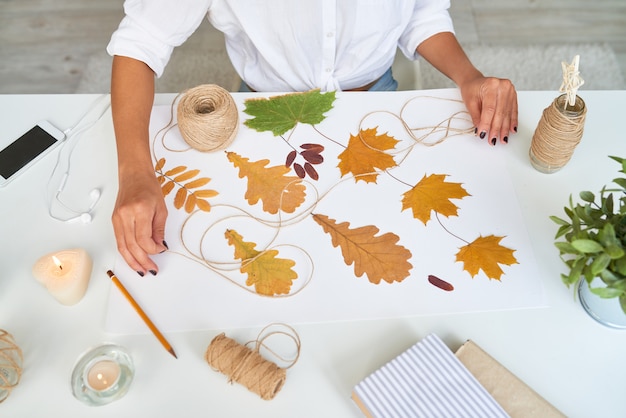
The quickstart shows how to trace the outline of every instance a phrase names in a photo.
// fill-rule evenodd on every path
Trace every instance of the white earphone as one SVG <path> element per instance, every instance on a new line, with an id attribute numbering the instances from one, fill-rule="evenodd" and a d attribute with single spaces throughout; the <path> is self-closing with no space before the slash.
<path id="1" fill-rule="evenodd" d="M 101 195 L 101 190 L 97 188 L 92 189 L 89 194 L 91 202 L 87 210 L 83 211 L 73 209 L 63 202 L 60 197 L 68 179 L 70 168 L 70 160 L 75 147 L 82 134 L 100 120 L 106 111 L 110 106 L 110 101 L 107 101 L 106 106 L 103 107 L 97 117 L 91 120 L 86 119 L 96 105 L 102 100 L 107 98 L 108 94 L 103 94 L 91 105 L 74 126 L 64 131 L 66 138 L 65 142 L 62 146 L 57 157 L 57 161 L 50 177 L 46 191 L 46 197 L 48 201 L 48 212 L 50 217 L 57 220 L 69 223 L 80 222 L 87 224 L 91 222 L 93 218 L 92 212 L 100 199 Z M 69 146 L 69 150 L 66 157 L 67 162 L 67 166 L 54 196 L 51 200 L 48 193 L 50 184 L 60 163 L 63 149 Z M 66 219 L 54 214 L 52 209 L 54 202 L 58 202 L 66 211 L 74 215 Z M 68 145 L 71 139 L 74 139 L 72 143 Z"/>
<path id="2" fill-rule="evenodd" d="M 61 204 L 67 211 L 73 212 L 76 216 L 68 218 L 61 218 L 52 214 L 51 202 L 49 209 L 49 213 L 52 218 L 68 223 L 72 223 L 80 221 L 85 224 L 90 223 L 93 219 L 92 212 L 101 197 L 101 191 L 97 188 L 92 189 L 89 194 L 91 201 L 90 205 L 86 211 L 80 212 L 69 207 L 60 199 L 60 195 L 63 190 L 69 173 L 65 173 L 59 186 L 55 194 L 55 200 Z"/>

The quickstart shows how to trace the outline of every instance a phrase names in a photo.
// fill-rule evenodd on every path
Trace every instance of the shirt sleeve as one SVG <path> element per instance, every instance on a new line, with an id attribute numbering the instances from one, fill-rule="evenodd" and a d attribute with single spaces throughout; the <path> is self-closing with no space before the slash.
<path id="1" fill-rule="evenodd" d="M 416 0 L 413 15 L 398 42 L 398 46 L 405 56 L 411 60 L 415 60 L 419 57 L 415 49 L 425 40 L 438 33 L 445 32 L 449 32 L 454 33 L 453 23 L 448 11 L 451 3 L 447 0 Z"/>
<path id="2" fill-rule="evenodd" d="M 107 52 L 111 55 L 118 55 L 133 58 L 146 63 L 155 73 L 157 77 L 161 76 L 171 56 L 173 49 L 185 42 L 190 35 L 197 29 L 205 16 L 210 5 L 210 0 L 125 0 L 124 5 L 125 15 L 118 28 L 113 34 L 107 47 Z"/>

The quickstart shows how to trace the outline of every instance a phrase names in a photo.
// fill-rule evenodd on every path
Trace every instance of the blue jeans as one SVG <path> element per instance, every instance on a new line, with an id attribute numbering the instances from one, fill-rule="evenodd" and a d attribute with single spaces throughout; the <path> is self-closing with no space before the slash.
<path id="1" fill-rule="evenodd" d="M 391 66 L 380 78 L 368 91 L 396 91 L 398 86 L 398 82 L 393 78 Z M 246 83 L 242 80 L 240 87 L 239 92 L 252 92 Z"/>

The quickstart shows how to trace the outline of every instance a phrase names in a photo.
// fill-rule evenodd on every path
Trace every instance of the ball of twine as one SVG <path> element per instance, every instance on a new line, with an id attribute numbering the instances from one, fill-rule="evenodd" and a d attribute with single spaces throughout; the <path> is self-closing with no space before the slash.
<path id="1" fill-rule="evenodd" d="M 22 352 L 15 342 L 12 335 L 0 328 L 0 403 L 5 400 L 16 385 L 18 384 L 21 377 L 22 371 L 21 367 L 23 360 Z M 1 394 L 5 391 L 4 395 Z"/>
<path id="2" fill-rule="evenodd" d="M 217 85 L 207 84 L 188 89 L 182 93 L 177 110 L 177 121 L 182 138 L 194 149 L 205 152 L 214 151 L 226 148 L 235 138 L 238 127 L 238 112 L 234 100 L 228 91 Z"/>
<path id="3" fill-rule="evenodd" d="M 531 157 L 552 170 L 563 167 L 571 158 L 576 147 L 582 138 L 586 113 L 587 110 L 583 100 L 577 96 L 575 105 L 571 108 L 566 108 L 565 94 L 556 98 L 544 111 L 532 138 L 530 151 Z"/>

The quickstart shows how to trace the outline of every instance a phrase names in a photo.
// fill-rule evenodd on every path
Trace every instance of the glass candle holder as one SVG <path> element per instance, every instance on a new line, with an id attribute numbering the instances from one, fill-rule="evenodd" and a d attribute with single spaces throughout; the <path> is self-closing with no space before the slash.
<path id="1" fill-rule="evenodd" d="M 114 344 L 104 344 L 88 351 L 81 356 L 74 367 L 71 378 L 71 384 L 73 395 L 82 402 L 91 406 L 98 406 L 107 404 L 121 398 L 127 393 L 134 376 L 134 366 L 131 356 L 124 348 Z"/>

